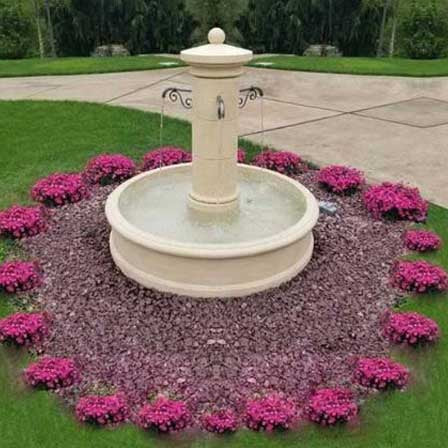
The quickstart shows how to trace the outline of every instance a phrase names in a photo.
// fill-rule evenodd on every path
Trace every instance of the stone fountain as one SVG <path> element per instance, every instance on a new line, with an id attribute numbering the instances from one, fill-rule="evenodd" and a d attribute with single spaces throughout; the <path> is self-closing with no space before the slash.
<path id="1" fill-rule="evenodd" d="M 193 162 L 154 170 L 138 175 L 119 186 L 109 197 L 106 206 L 106 214 L 112 229 L 110 240 L 111 253 L 116 264 L 126 276 L 149 288 L 196 297 L 233 297 L 246 295 L 274 287 L 292 278 L 305 268 L 312 256 L 314 243 L 312 230 L 318 220 L 319 210 L 316 199 L 304 186 L 290 178 L 268 170 L 237 163 L 239 108 L 239 79 L 244 70 L 244 65 L 252 59 L 253 52 L 224 44 L 225 34 L 221 29 L 215 28 L 209 32 L 209 44 L 183 51 L 180 56 L 189 66 L 193 81 L 192 96 Z"/>

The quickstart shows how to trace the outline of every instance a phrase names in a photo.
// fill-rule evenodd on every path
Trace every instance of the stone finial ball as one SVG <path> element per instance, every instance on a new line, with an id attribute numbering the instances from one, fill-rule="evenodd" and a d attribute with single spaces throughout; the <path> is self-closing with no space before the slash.
<path id="1" fill-rule="evenodd" d="M 224 31 L 220 28 L 214 28 L 212 29 L 211 29 L 208 35 L 208 39 L 211 45 L 212 44 L 223 44 L 225 40 L 226 36 Z"/>

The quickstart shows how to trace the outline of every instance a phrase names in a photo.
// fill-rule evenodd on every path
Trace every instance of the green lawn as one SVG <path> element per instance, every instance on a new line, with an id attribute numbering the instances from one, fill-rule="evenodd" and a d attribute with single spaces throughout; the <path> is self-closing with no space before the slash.
<path id="1" fill-rule="evenodd" d="M 39 58 L 15 60 L 0 60 L 0 77 L 34 76 L 53 75 L 64 75 L 85 74 L 134 71 L 167 68 L 163 63 L 178 63 L 169 67 L 181 66 L 183 64 L 178 59 L 161 56 L 146 55 L 144 56 L 116 57 L 83 57 L 61 58 L 53 58 L 39 59 Z"/>
<path id="2" fill-rule="evenodd" d="M 308 426 L 296 432 L 270 436 L 242 430 L 230 438 L 162 439 L 147 435 L 132 426 L 121 427 L 115 430 L 98 430 L 77 424 L 69 413 L 61 407 L 53 396 L 45 392 L 26 392 L 20 382 L 19 369 L 26 364 L 28 356 L 11 349 L 0 348 L 0 448 L 102 448 L 123 447 L 136 448 L 151 447 L 192 446 L 196 448 L 284 448 L 288 447 L 333 448 L 445 448 L 446 443 L 448 411 L 448 296 L 430 296 L 409 300 L 404 308 L 419 311 L 437 320 L 445 336 L 435 348 L 396 355 L 413 370 L 413 383 L 407 392 L 379 396 L 368 401 L 362 408 L 361 424 L 354 428 L 322 429 Z M 139 159 L 146 150 L 159 145 L 159 119 L 157 115 L 137 111 L 98 105 L 67 102 L 0 102 L 0 134 L 2 138 L 0 148 L 0 209 L 14 202 L 27 203 L 29 186 L 38 178 L 57 170 L 80 170 L 92 154 L 108 151 L 118 151 Z M 448 210 L 432 206 L 428 226 L 443 236 L 446 242 L 444 249 L 427 258 L 448 268 Z M 165 142 L 190 147 L 190 126 L 183 121 L 166 119 Z M 0 297 L 0 317 L 14 310 L 12 302 L 5 297 Z M 15 246 L 2 242 L 0 246 L 0 260 L 13 250 Z M 252 155 L 257 147 L 247 145 Z"/>
<path id="3" fill-rule="evenodd" d="M 259 63 L 272 63 L 272 65 L 263 67 L 267 68 L 302 71 L 366 75 L 404 76 L 411 77 L 425 77 L 448 76 L 448 59 L 428 60 L 414 60 L 398 58 L 352 58 L 346 57 L 336 58 L 316 57 L 288 56 L 275 56 L 257 59 L 251 65 L 260 67 Z"/>

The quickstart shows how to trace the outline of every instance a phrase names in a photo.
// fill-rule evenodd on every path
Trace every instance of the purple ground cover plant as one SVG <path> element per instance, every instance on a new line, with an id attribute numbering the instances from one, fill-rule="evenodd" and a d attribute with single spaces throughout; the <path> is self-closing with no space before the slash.
<path id="1" fill-rule="evenodd" d="M 75 203 L 89 197 L 89 192 L 87 187 L 80 174 L 60 173 L 55 173 L 45 178 L 41 179 L 32 187 L 31 194 L 32 198 L 36 201 L 52 207 L 60 206 L 71 203 Z"/>
<path id="2" fill-rule="evenodd" d="M 126 421 L 130 415 L 129 410 L 125 396 L 117 392 L 116 394 L 104 396 L 93 395 L 82 397 L 78 402 L 76 406 L 76 415 L 79 421 L 101 426 L 110 425 L 115 425 Z"/>
<path id="3" fill-rule="evenodd" d="M 440 335 L 440 331 L 436 322 L 427 317 L 415 312 L 400 312 L 391 314 L 384 328 L 384 334 L 390 341 L 398 344 L 405 343 L 411 346 L 418 346 L 436 341 Z"/>
<path id="4" fill-rule="evenodd" d="M 351 421 L 355 418 L 358 412 L 358 407 L 350 390 L 344 389 L 323 388 L 316 391 L 311 397 L 305 409 L 305 413 L 311 421 L 324 426 L 330 426 Z"/>
<path id="5" fill-rule="evenodd" d="M 48 329 L 45 317 L 41 314 L 37 313 L 17 313 L 0 320 L 0 343 L 10 343 L 19 346 L 32 346 L 41 343 L 48 333 Z"/>
<path id="6" fill-rule="evenodd" d="M 408 230 L 405 235 L 405 244 L 407 249 L 420 252 L 425 252 L 437 250 L 441 247 L 442 241 L 440 237 L 435 233 L 430 231 L 424 230 Z"/>
<path id="7" fill-rule="evenodd" d="M 0 212 L 0 236 L 3 236 L 17 239 L 34 236 L 46 230 L 47 228 L 47 219 L 43 207 L 39 206 L 25 207 L 16 205 Z"/>
<path id="8" fill-rule="evenodd" d="M 417 188 L 412 188 L 399 183 L 394 183 L 386 182 L 381 184 L 370 187 L 364 194 L 364 201 L 367 209 L 375 219 L 386 218 L 396 220 L 406 220 L 418 222 L 423 222 L 426 220 L 428 211 L 428 203 L 421 196 Z"/>
<path id="9" fill-rule="evenodd" d="M 0 292 L 3 291 L 7 293 L 14 293 L 28 291 L 40 286 L 42 281 L 40 272 L 35 262 L 12 261 L 10 262 L 6 262 L 0 265 Z"/>
<path id="10" fill-rule="evenodd" d="M 191 162 L 192 159 L 191 154 L 180 148 L 172 146 L 166 146 L 151 151 L 146 154 L 143 159 L 143 170 L 146 171 L 162 167 Z"/>
<path id="11" fill-rule="evenodd" d="M 397 389 L 401 389 L 406 386 L 409 378 L 409 372 L 407 368 L 402 365 L 387 358 L 363 358 L 358 361 L 355 371 L 354 376 L 355 381 L 361 385 L 368 388 L 373 388 L 378 390 Z"/>
<path id="12" fill-rule="evenodd" d="M 43 358 L 32 364 L 25 369 L 24 374 L 25 381 L 31 386 L 35 388 L 42 388 L 48 390 L 58 389 L 64 387 L 69 387 L 76 383 L 79 379 L 79 372 L 73 360 L 68 358 L 43 357 Z"/>
<path id="13" fill-rule="evenodd" d="M 364 176 L 359 170 L 349 167 L 337 165 L 332 165 L 320 170 L 318 174 L 318 182 L 325 188 L 333 193 L 342 194 L 348 194 L 353 193 L 361 187 L 365 182 Z"/>
<path id="14" fill-rule="evenodd" d="M 246 426 L 250 429 L 257 431 L 262 431 L 285 430 L 290 428 L 292 424 L 294 424 L 297 419 L 297 411 L 296 407 L 292 401 L 277 394 L 273 394 L 262 398 L 248 401 L 246 406 L 245 419 Z"/>
<path id="15" fill-rule="evenodd" d="M 83 175 L 87 182 L 92 184 L 107 185 L 123 181 L 135 175 L 136 171 L 136 165 L 132 159 L 120 154 L 102 154 L 89 160 L 84 171 Z"/>
<path id="16" fill-rule="evenodd" d="M 137 420 L 140 427 L 146 430 L 154 430 L 163 433 L 176 432 L 185 428 L 191 421 L 191 415 L 186 404 L 182 401 L 172 400 L 162 396 L 160 396 L 152 403 L 145 404 L 139 411 Z"/>
<path id="17" fill-rule="evenodd" d="M 219 434 L 230 433 L 235 432 L 238 427 L 238 419 L 234 412 L 230 409 L 226 409 L 211 413 L 206 413 L 202 418 L 202 426 L 206 431 Z"/>
<path id="18" fill-rule="evenodd" d="M 405 292 L 411 292 L 419 294 L 433 292 L 442 292 L 448 289 L 448 274 L 439 266 L 430 263 L 426 261 L 414 261 L 402 260 L 395 263 L 392 271 L 391 284 L 395 287 Z"/>
<path id="19" fill-rule="evenodd" d="M 289 175 L 297 174 L 305 170 L 305 165 L 300 156 L 294 153 L 286 151 L 282 151 L 266 150 L 256 156 L 253 161 L 253 164 L 259 167 L 278 172 L 282 174 Z"/>

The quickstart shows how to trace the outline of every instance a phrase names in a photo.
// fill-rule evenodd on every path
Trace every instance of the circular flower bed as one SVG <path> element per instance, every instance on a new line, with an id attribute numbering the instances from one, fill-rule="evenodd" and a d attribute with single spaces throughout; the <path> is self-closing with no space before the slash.
<path id="1" fill-rule="evenodd" d="M 27 237 L 34 236 L 47 229 L 47 221 L 42 207 L 24 207 L 15 205 L 8 209 L 0 212 L 0 236 L 10 237 L 16 239 Z"/>
<path id="2" fill-rule="evenodd" d="M 184 429 L 191 421 L 191 416 L 185 403 L 181 401 L 170 400 L 164 397 L 158 397 L 154 403 L 144 405 L 139 412 L 138 417 L 138 422 L 141 428 L 148 430 L 155 430 L 162 433 L 165 433 L 177 431 Z"/>
<path id="3" fill-rule="evenodd" d="M 436 322 L 426 317 L 415 312 L 404 312 L 400 313 L 392 313 L 384 329 L 385 336 L 394 343 L 405 343 L 411 346 L 415 346 L 433 342 L 439 338 L 440 334 L 439 328 Z"/>
<path id="4" fill-rule="evenodd" d="M 44 317 L 42 314 L 34 313 L 17 313 L 0 320 L 0 342 L 14 344 L 18 346 L 31 346 L 41 343 L 48 333 L 48 328 Z"/>
<path id="5" fill-rule="evenodd" d="M 41 276 L 35 263 L 29 262 L 13 261 L 15 262 L 7 262 L 0 265 L 0 292 L 14 293 L 28 291 L 37 287 L 41 284 Z"/>
<path id="6" fill-rule="evenodd" d="M 421 293 L 436 292 L 440 292 L 445 291 L 448 287 L 448 274 L 440 267 L 425 261 L 400 261 L 395 264 L 393 271 L 391 281 L 393 286 L 407 292 Z"/>
<path id="7" fill-rule="evenodd" d="M 325 188 L 334 193 L 341 194 L 348 194 L 353 193 L 361 187 L 365 182 L 363 174 L 358 170 L 348 167 L 336 165 L 329 166 L 320 170 L 318 174 L 318 182 Z"/>
<path id="8" fill-rule="evenodd" d="M 368 388 L 372 388 L 380 390 L 393 389 L 400 389 L 407 385 L 409 375 L 409 371 L 402 365 L 386 358 L 365 358 L 358 361 L 354 376 L 355 380 L 361 385 Z"/>
<path id="9" fill-rule="evenodd" d="M 236 431 L 238 426 L 238 420 L 234 412 L 230 410 L 222 410 L 217 412 L 204 415 L 202 419 L 202 425 L 205 430 L 209 432 L 221 434 L 226 433 L 231 433 Z"/>
<path id="10" fill-rule="evenodd" d="M 117 393 L 117 394 L 105 396 L 99 396 L 93 395 L 84 397 L 79 400 L 76 406 L 76 414 L 79 421 L 101 426 L 121 423 L 125 421 L 129 418 L 129 409 L 125 397 L 121 394 Z"/>
<path id="11" fill-rule="evenodd" d="M 420 252 L 434 251 L 440 248 L 442 242 L 440 237 L 436 234 L 430 231 L 422 230 L 409 230 L 405 235 L 405 244 L 407 249 Z"/>
<path id="12" fill-rule="evenodd" d="M 306 413 L 309 419 L 314 422 L 324 426 L 329 426 L 341 423 L 345 423 L 350 421 L 358 414 L 358 407 L 353 398 L 351 391 L 343 389 L 333 389 L 327 388 L 316 391 L 311 397 L 306 408 Z"/>
<path id="13" fill-rule="evenodd" d="M 162 147 L 151 151 L 146 154 L 143 159 L 143 170 L 146 171 L 156 169 L 161 167 L 191 162 L 191 154 L 187 152 L 180 148 L 168 146 L 166 147 Z"/>
<path id="14" fill-rule="evenodd" d="M 136 171 L 136 166 L 132 159 L 120 154 L 103 154 L 90 159 L 83 173 L 86 181 L 92 184 L 107 185 L 123 181 L 135 175 Z"/>
<path id="15" fill-rule="evenodd" d="M 257 431 L 265 430 L 270 431 L 281 429 L 285 430 L 290 428 L 297 418 L 297 410 L 294 404 L 289 400 L 276 395 L 271 395 L 264 398 L 253 400 L 248 402 L 246 408 L 245 420 L 247 428 Z"/>
<path id="16" fill-rule="evenodd" d="M 295 153 L 284 151 L 267 150 L 257 155 L 254 159 L 253 164 L 259 167 L 271 170 L 287 175 L 297 174 L 304 171 L 305 165 L 301 158 Z"/>
<path id="17" fill-rule="evenodd" d="M 398 219 L 419 222 L 426 221 L 428 209 L 428 204 L 421 196 L 418 189 L 408 187 L 404 185 L 386 182 L 382 184 L 370 187 L 364 196 L 364 201 L 367 209 L 375 219 L 386 218 L 396 220 Z"/>
<path id="18" fill-rule="evenodd" d="M 59 358 L 45 357 L 40 360 L 30 365 L 24 372 L 25 381 L 31 386 L 37 388 L 42 388 L 48 390 L 71 386 L 79 379 L 79 373 L 73 360 L 66 358 Z"/>
<path id="19" fill-rule="evenodd" d="M 55 173 L 38 181 L 33 187 L 31 191 L 31 195 L 34 200 L 42 203 L 48 206 L 61 206 L 70 203 L 75 203 L 89 197 L 89 192 L 80 174 Z"/>

